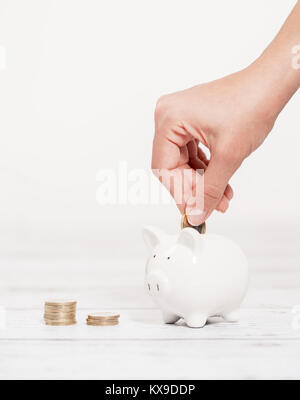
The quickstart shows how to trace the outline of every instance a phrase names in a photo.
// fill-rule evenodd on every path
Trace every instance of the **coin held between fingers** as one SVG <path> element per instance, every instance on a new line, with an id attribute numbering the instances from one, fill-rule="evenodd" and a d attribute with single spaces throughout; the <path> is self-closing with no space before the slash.
<path id="1" fill-rule="evenodd" d="M 196 230 L 201 234 L 205 234 L 206 230 L 206 224 L 205 222 L 198 226 L 191 225 L 189 222 L 186 214 L 184 214 L 182 218 L 181 225 L 181 229 L 187 228 L 188 227 L 192 228 Z"/>

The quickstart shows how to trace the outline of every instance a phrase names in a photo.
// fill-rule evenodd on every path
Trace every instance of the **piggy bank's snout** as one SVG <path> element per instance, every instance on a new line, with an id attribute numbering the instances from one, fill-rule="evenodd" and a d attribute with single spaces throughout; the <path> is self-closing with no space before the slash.
<path id="1" fill-rule="evenodd" d="M 158 296 L 163 295 L 167 293 L 169 289 L 168 279 L 164 275 L 157 273 L 151 273 L 147 275 L 146 280 L 146 290 L 148 291 L 150 295 L 154 296 Z"/>

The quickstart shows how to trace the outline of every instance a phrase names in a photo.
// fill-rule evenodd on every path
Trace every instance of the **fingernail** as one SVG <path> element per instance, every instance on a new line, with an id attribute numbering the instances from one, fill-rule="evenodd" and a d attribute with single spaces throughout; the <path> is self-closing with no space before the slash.
<path id="1" fill-rule="evenodd" d="M 203 210 L 199 209 L 193 209 L 188 211 L 187 212 L 187 218 L 189 223 L 194 226 L 197 226 L 204 222 L 205 218 L 205 213 Z"/>

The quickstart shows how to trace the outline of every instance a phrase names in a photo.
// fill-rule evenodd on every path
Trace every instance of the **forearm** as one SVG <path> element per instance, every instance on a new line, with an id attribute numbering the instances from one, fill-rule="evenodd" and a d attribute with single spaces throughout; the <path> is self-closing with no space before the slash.
<path id="1" fill-rule="evenodd" d="M 297 47 L 299 52 L 300 38 L 300 0 L 295 7 L 278 34 L 272 42 L 264 52 L 249 68 L 255 72 L 254 75 L 261 77 L 261 84 L 264 91 L 265 89 L 264 101 L 269 109 L 270 116 L 277 117 L 277 116 L 300 86 L 300 58 L 292 52 Z"/>

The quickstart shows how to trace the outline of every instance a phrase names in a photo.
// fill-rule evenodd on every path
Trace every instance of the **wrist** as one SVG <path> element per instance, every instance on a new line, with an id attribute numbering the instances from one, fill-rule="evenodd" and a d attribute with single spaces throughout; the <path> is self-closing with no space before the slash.
<path id="1" fill-rule="evenodd" d="M 284 107 L 300 86 L 300 79 L 299 56 L 294 50 L 300 47 L 300 2 L 298 2 L 293 11 L 282 28 L 279 33 L 263 53 L 249 68 L 254 71 L 259 83 L 265 92 L 265 101 L 273 113 L 277 117 Z"/>
<path id="2" fill-rule="evenodd" d="M 275 120 L 291 98 L 298 89 L 300 84 L 300 70 L 295 70 L 292 65 L 292 53 L 284 52 L 275 54 L 268 49 L 252 64 L 247 68 L 249 75 L 252 76 L 252 81 L 258 96 L 258 103 L 262 113 L 266 118 Z"/>

